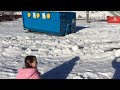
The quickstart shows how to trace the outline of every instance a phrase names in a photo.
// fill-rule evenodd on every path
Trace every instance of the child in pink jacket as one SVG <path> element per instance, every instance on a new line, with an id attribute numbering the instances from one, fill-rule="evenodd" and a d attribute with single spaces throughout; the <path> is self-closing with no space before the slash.
<path id="1" fill-rule="evenodd" d="M 36 57 L 34 56 L 27 56 L 25 59 L 25 67 L 18 70 L 18 75 L 17 73 L 16 79 L 40 79 L 40 74 L 37 69 L 37 62 L 38 64 Z"/>

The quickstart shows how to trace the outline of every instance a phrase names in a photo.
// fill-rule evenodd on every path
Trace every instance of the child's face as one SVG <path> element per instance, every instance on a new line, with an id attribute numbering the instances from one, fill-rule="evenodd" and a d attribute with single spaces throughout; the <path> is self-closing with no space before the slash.
<path id="1" fill-rule="evenodd" d="M 36 58 L 33 62 L 32 64 L 31 62 L 31 66 L 34 68 L 37 67 L 37 63 L 38 63 Z"/>

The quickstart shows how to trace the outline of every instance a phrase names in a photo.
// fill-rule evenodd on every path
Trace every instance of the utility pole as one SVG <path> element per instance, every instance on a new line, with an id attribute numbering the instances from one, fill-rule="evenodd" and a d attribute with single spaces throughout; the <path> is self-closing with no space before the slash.
<path id="1" fill-rule="evenodd" d="M 89 21 L 89 11 L 86 11 L 86 15 L 87 23 L 91 23 Z"/>

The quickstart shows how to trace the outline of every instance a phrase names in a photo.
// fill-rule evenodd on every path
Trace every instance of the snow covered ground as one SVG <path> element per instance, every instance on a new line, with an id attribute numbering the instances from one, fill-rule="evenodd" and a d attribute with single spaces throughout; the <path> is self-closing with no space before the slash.
<path id="1" fill-rule="evenodd" d="M 23 66 L 23 62 L 26 55 L 33 55 L 37 56 L 38 62 L 38 69 L 42 74 L 42 78 L 47 79 L 110 79 L 114 78 L 115 79 L 120 78 L 120 68 L 119 70 L 120 64 L 120 58 L 119 60 L 120 52 L 120 24 L 115 24 L 104 22 L 100 22 L 82 23 L 79 21 L 77 21 L 77 32 L 75 33 L 70 34 L 63 37 L 50 35 L 46 34 L 33 32 L 31 33 L 24 30 L 23 29 L 22 19 L 18 19 L 17 21 L 12 21 L 0 22 L 0 79 L 15 79 L 17 72 L 18 68 L 20 68 Z"/>

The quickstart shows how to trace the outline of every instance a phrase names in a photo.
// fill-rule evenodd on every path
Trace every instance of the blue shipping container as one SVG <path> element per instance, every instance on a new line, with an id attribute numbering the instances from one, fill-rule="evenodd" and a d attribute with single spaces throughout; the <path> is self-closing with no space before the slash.
<path id="1" fill-rule="evenodd" d="M 23 11 L 22 14 L 23 22 L 23 26 L 25 30 L 31 31 L 35 31 L 40 32 L 53 34 L 60 35 L 64 35 L 76 32 L 76 13 L 72 12 L 55 12 L 39 11 Z"/>

